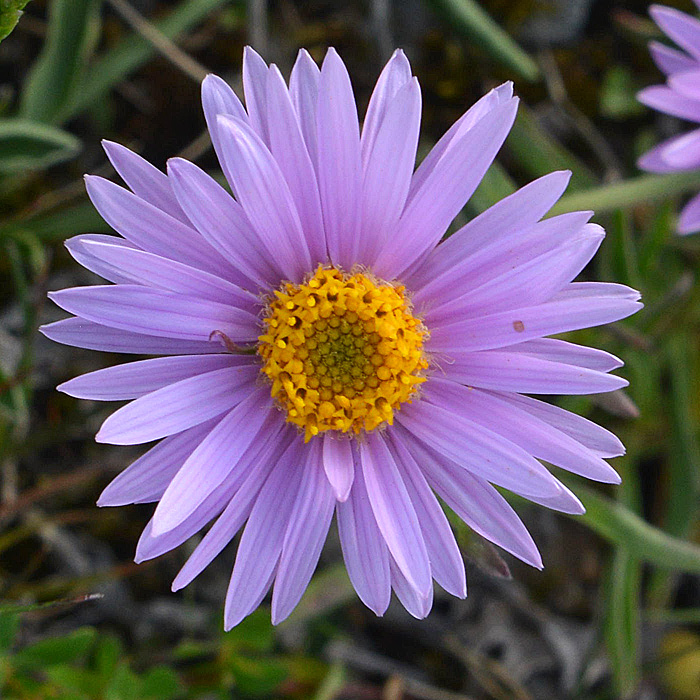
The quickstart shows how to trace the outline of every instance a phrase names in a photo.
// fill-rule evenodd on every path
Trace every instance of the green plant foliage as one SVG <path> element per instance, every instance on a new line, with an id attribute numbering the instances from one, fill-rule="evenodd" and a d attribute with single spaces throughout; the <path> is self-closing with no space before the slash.
<path id="1" fill-rule="evenodd" d="M 30 0 L 0 0 L 0 42 L 9 35 L 18 23 L 23 9 Z"/>
<path id="2" fill-rule="evenodd" d="M 58 112 L 80 87 L 86 63 L 94 47 L 99 34 L 99 0 L 54 0 L 50 5 L 50 12 L 48 36 L 42 52 L 32 69 L 23 90 L 19 116 L 25 119 L 50 123 L 55 122 Z"/>
<path id="3" fill-rule="evenodd" d="M 116 637 L 98 634 L 94 628 L 84 627 L 64 635 L 42 640 L 18 649 L 13 649 L 18 626 L 18 616 L 5 614 L 0 616 L 0 697 L 10 697 L 16 700 L 32 700 L 37 697 L 65 700 L 176 700 L 183 697 L 182 681 L 175 671 L 165 666 L 154 666 L 142 672 L 135 672 L 124 658 L 122 646 Z"/>
<path id="4" fill-rule="evenodd" d="M 81 145 L 77 138 L 62 130 L 42 123 L 23 119 L 0 119 L 0 174 L 20 173 L 47 167 L 72 159 L 79 152 Z"/>

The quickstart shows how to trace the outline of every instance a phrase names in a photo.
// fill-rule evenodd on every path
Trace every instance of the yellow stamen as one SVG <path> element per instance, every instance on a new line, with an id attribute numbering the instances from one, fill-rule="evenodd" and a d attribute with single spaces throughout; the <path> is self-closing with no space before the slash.
<path id="1" fill-rule="evenodd" d="M 258 351 L 263 360 L 262 372 L 272 381 L 271 394 L 287 412 L 287 420 L 304 429 L 306 441 L 326 430 L 358 433 L 372 430 L 385 423 L 392 424 L 394 411 L 403 403 L 411 401 L 428 365 L 423 350 L 423 343 L 427 333 L 420 320 L 413 315 L 403 287 L 375 281 L 364 274 L 347 275 L 337 269 L 319 266 L 313 276 L 300 285 L 286 283 L 271 302 L 265 320 L 265 333 L 259 337 Z"/>

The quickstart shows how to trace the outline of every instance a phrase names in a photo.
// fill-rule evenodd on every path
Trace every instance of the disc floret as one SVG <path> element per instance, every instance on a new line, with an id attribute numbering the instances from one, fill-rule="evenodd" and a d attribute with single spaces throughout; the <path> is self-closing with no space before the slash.
<path id="1" fill-rule="evenodd" d="M 337 269 L 319 266 L 314 274 L 303 284 L 287 283 L 275 293 L 264 319 L 265 333 L 259 337 L 258 351 L 263 360 L 262 372 L 272 381 L 271 394 L 286 411 L 288 420 L 304 430 L 306 441 L 323 431 L 332 430 L 358 433 L 373 430 L 384 423 L 393 424 L 393 412 L 404 402 L 410 402 L 428 366 L 423 350 L 426 331 L 421 321 L 413 315 L 403 287 L 377 281 L 362 273 L 349 275 Z"/>

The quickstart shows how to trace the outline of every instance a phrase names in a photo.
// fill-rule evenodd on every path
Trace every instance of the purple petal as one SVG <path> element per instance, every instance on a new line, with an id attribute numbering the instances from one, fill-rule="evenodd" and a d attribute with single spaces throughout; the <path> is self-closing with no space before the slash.
<path id="1" fill-rule="evenodd" d="M 358 261 L 370 264 L 379 250 L 383 247 L 383 242 L 398 221 L 404 206 L 414 168 L 421 116 L 421 97 L 418 82 L 414 77 L 399 91 L 388 106 L 365 159 L 362 193 L 362 222 L 360 246 Z"/>
<path id="2" fill-rule="evenodd" d="M 668 173 L 686 169 L 694 169 L 700 166 L 700 130 L 696 130 L 674 137 L 663 142 L 640 157 L 637 164 L 640 169 L 658 173 Z"/>
<path id="3" fill-rule="evenodd" d="M 596 282 L 572 282 L 556 295 L 555 300 L 574 299 L 591 299 L 605 297 L 633 301 L 637 301 L 642 297 L 638 291 L 624 285 L 614 283 Z"/>
<path id="4" fill-rule="evenodd" d="M 678 233 L 684 235 L 700 231 L 700 196 L 696 195 L 684 207 L 679 218 L 678 225 Z"/>
<path id="5" fill-rule="evenodd" d="M 400 439 L 395 433 L 390 433 L 389 440 L 400 473 L 416 512 L 425 541 L 430 562 L 432 576 L 448 592 L 461 598 L 467 597 L 465 566 L 460 551 L 447 519 L 442 509 L 426 481 L 420 468 Z"/>
<path id="6" fill-rule="evenodd" d="M 423 619 L 427 617 L 432 607 L 433 599 L 433 591 L 432 582 L 429 590 L 426 595 L 421 595 L 413 588 L 401 571 L 395 560 L 391 556 L 390 561 L 390 568 L 392 587 L 403 606 L 412 616 L 418 619 Z"/>
<path id="7" fill-rule="evenodd" d="M 657 41 L 653 41 L 649 43 L 649 50 L 652 58 L 659 69 L 667 75 L 678 72 L 691 69 L 697 66 L 697 62 L 692 58 L 688 56 L 684 53 Z"/>
<path id="8" fill-rule="evenodd" d="M 267 75 L 267 115 L 270 138 L 270 149 L 288 185 L 296 206 L 309 247 L 311 258 L 314 263 L 325 263 L 327 259 L 325 235 L 318 186 L 313 165 L 302 134 L 301 129 L 284 80 L 277 67 L 272 64 Z"/>
<path id="9" fill-rule="evenodd" d="M 215 275 L 163 257 L 134 248 L 114 244 L 108 241 L 82 240 L 79 245 L 85 255 L 101 261 L 106 267 L 110 267 L 125 276 L 130 284 L 139 284 L 171 292 L 225 304 L 229 304 L 255 312 L 259 303 L 254 295 Z"/>
<path id="10" fill-rule="evenodd" d="M 679 46 L 700 59 L 700 21 L 689 15 L 670 7 L 658 5 L 652 5 L 648 11 L 659 27 Z"/>
<path id="11" fill-rule="evenodd" d="M 345 562 L 349 577 L 362 602 L 379 616 L 383 615 L 390 603 L 391 586 L 388 549 L 377 525 L 369 500 L 359 462 L 358 461 L 353 487 L 347 501 L 336 503 L 338 529 Z"/>
<path id="12" fill-rule="evenodd" d="M 241 538 L 232 575 L 226 597 L 224 616 L 227 631 L 237 624 L 257 607 L 261 598 L 269 587 L 281 554 L 285 533 L 292 515 L 300 481 L 307 448 L 300 440 L 295 440 L 287 450 L 270 474 L 259 494 Z"/>
<path id="13" fill-rule="evenodd" d="M 410 444 L 409 449 L 421 466 L 428 481 L 450 508 L 472 529 L 485 538 L 529 564 L 539 569 L 543 568 L 541 557 L 531 536 L 514 511 L 507 502 L 490 484 L 447 460 L 442 459 L 403 431 L 402 437 Z"/>
<path id="14" fill-rule="evenodd" d="M 226 277 L 231 270 L 231 266 L 192 228 L 121 187 L 103 178 L 95 176 L 85 176 L 86 187 L 90 198 L 98 211 L 108 224 L 125 238 L 144 250 Z"/>
<path id="15" fill-rule="evenodd" d="M 455 320 L 499 312 L 517 306 L 531 305 L 546 302 L 577 276 L 597 251 L 605 235 L 602 228 L 594 224 L 588 224 L 565 243 L 520 265 L 515 261 L 509 262 L 507 270 L 501 274 L 496 273 L 489 281 L 471 288 L 469 276 L 460 286 L 461 295 L 426 312 L 425 319 L 429 328 Z"/>
<path id="16" fill-rule="evenodd" d="M 407 282 L 412 289 L 419 289 L 434 279 L 459 266 L 469 257 L 479 250 L 502 239 L 512 240 L 512 235 L 533 225 L 543 217 L 559 198 L 566 188 L 571 176 L 571 171 L 557 171 L 542 177 L 532 182 L 506 197 L 473 219 L 432 251 L 423 264 L 417 267 L 414 273 L 407 277 Z"/>
<path id="17" fill-rule="evenodd" d="M 429 559 L 420 526 L 408 492 L 394 460 L 381 435 L 375 432 L 367 435 L 365 441 L 360 444 L 360 453 L 363 473 L 371 506 L 378 526 L 392 556 L 412 587 L 422 596 L 427 596 L 432 584 Z"/>
<path id="18" fill-rule="evenodd" d="M 457 255 L 451 264 L 443 266 L 443 271 L 428 280 L 415 292 L 413 300 L 417 306 L 436 307 L 458 298 L 470 290 L 491 282 L 496 278 L 535 259 L 539 256 L 559 248 L 563 242 L 582 231 L 593 213 L 589 211 L 567 213 L 552 217 L 517 230 L 510 235 L 497 237 L 490 243 L 463 258 Z M 436 252 L 449 243 L 449 240 L 437 247 Z M 434 256 L 435 252 L 429 256 L 428 260 Z"/>
<path id="19" fill-rule="evenodd" d="M 187 340 L 208 341 L 214 332 L 219 331 L 234 340 L 244 341 L 255 339 L 259 333 L 256 317 L 251 313 L 229 305 L 194 298 L 135 285 L 107 285 L 70 288 L 49 293 L 49 297 L 60 307 L 93 322 L 133 332 Z"/>
<path id="20" fill-rule="evenodd" d="M 625 448 L 617 437 L 609 431 L 583 417 L 553 405 L 533 398 L 510 393 L 494 393 L 502 400 L 525 410 L 531 415 L 540 419 L 583 445 L 599 457 L 608 458 L 620 456 L 625 454 Z"/>
<path id="21" fill-rule="evenodd" d="M 510 100 L 513 95 L 513 83 L 509 81 L 492 90 L 481 98 L 458 119 L 439 140 L 422 161 L 414 176 L 409 194 L 409 201 L 421 189 L 444 155 L 459 139 L 488 113 L 500 105 Z"/>
<path id="22" fill-rule="evenodd" d="M 234 183 L 238 198 L 248 219 L 252 224 L 277 267 L 291 280 L 301 280 L 311 267 L 311 261 L 307 245 L 292 196 L 277 163 L 267 148 L 249 126 L 242 121 L 227 117 L 219 117 L 219 123 L 227 138 L 224 147 L 224 168 L 228 178 Z"/>
<path id="23" fill-rule="evenodd" d="M 532 457 L 530 453 L 504 438 L 493 429 L 484 428 L 469 416 L 471 412 L 467 410 L 456 412 L 453 406 L 437 405 L 437 397 L 432 404 L 422 400 L 411 405 L 404 405 L 397 416 L 402 426 L 439 453 L 480 477 L 517 493 L 537 495 L 555 495 L 558 491 L 554 479 L 542 464 Z"/>
<path id="24" fill-rule="evenodd" d="M 289 431 L 282 439 L 268 438 L 268 442 L 262 450 L 253 443 L 238 463 L 235 471 L 244 474 L 245 478 L 219 517 L 190 556 L 172 583 L 172 590 L 176 591 L 186 586 L 203 571 L 230 542 L 249 516 L 256 498 L 274 466 L 289 445 L 293 434 Z"/>
<path id="25" fill-rule="evenodd" d="M 472 195 L 505 139 L 514 121 L 518 100 L 514 98 L 506 103 L 497 107 L 462 136 L 449 146 L 421 187 L 408 202 L 401 218 L 376 261 L 374 269 L 379 275 L 389 279 L 399 275 L 413 263 L 436 245 L 452 221 Z"/>
<path id="26" fill-rule="evenodd" d="M 641 303 L 622 298 L 593 297 L 556 300 L 534 306 L 516 309 L 445 325 L 431 329 L 430 350 L 449 354 L 455 352 L 494 349 L 549 335 L 605 324 L 627 317 L 643 307 Z"/>
<path id="27" fill-rule="evenodd" d="M 114 401 L 134 399 L 173 383 L 192 376 L 226 367 L 253 363 L 252 359 L 228 354 L 214 354 L 210 355 L 189 355 L 148 359 L 110 367 L 85 374 L 58 385 L 58 390 L 76 398 L 104 401 Z"/>
<path id="28" fill-rule="evenodd" d="M 153 518 L 147 525 L 138 543 L 135 560 L 139 563 L 147 559 L 151 559 L 178 546 L 197 532 L 215 517 L 220 514 L 240 488 L 248 476 L 252 467 L 258 463 L 257 457 L 267 455 L 265 451 L 269 445 L 262 440 L 253 444 L 240 461 L 238 469 L 230 471 L 221 486 L 203 500 L 193 513 L 175 528 L 161 535 L 155 536 L 153 532 Z M 274 434 L 269 440 L 274 440 Z"/>
<path id="29" fill-rule="evenodd" d="M 101 351 L 122 353 L 163 355 L 180 354 L 198 354 L 221 353 L 222 347 L 218 342 L 206 341 L 192 341 L 151 336 L 105 326 L 80 318 L 70 318 L 41 326 L 39 330 L 47 337 L 56 342 L 77 347 Z"/>
<path id="30" fill-rule="evenodd" d="M 267 65 L 260 55 L 247 45 L 244 49 L 243 62 L 243 84 L 246 107 L 249 116 L 250 124 L 260 138 L 265 144 L 269 146 L 269 135 L 267 119 L 266 98 L 266 84 L 268 69 Z"/>
<path id="31" fill-rule="evenodd" d="M 272 623 L 276 625 L 287 617 L 297 604 L 304 592 L 316 567 L 322 549 L 327 536 L 334 509 L 335 498 L 323 471 L 321 453 L 322 448 L 319 441 L 315 441 L 308 451 L 297 496 L 286 531 L 272 595 Z"/>
<path id="32" fill-rule="evenodd" d="M 274 271 L 262 244 L 245 215 L 241 207 L 216 181 L 195 165 L 181 158 L 173 158 L 168 161 L 168 170 L 175 194 L 194 225 L 206 240 L 227 259 L 245 279 L 250 280 L 264 288 L 270 283 L 276 284 L 279 280 L 279 273 Z M 245 281 L 235 283 L 245 287 Z"/>
<path id="33" fill-rule="evenodd" d="M 572 395 L 602 393 L 622 388 L 629 384 L 625 379 L 599 371 L 523 354 L 513 353 L 509 348 L 504 351 L 471 352 L 454 355 L 452 362 L 443 364 L 445 376 L 451 380 L 471 386 L 501 391 L 509 391 L 523 393 Z"/>
<path id="34" fill-rule="evenodd" d="M 322 456 L 324 469 L 329 483 L 337 500 L 342 502 L 347 500 L 354 481 L 355 471 L 350 439 L 339 438 L 327 431 L 323 437 L 323 451 Z"/>
<path id="35" fill-rule="evenodd" d="M 389 105 L 393 100 L 395 96 L 412 78 L 410 63 L 401 49 L 397 49 L 382 71 L 378 79 L 369 101 L 362 129 L 361 140 L 362 159 L 365 164 L 374 147 L 375 141 Z"/>
<path id="36" fill-rule="evenodd" d="M 624 364 L 619 358 L 607 352 L 594 348 L 579 345 L 558 339 L 542 338 L 528 341 L 508 347 L 509 353 L 520 353 L 547 360 L 595 370 L 602 372 L 608 372 L 620 367 Z"/>
<path id="37" fill-rule="evenodd" d="M 563 484 L 559 481 L 560 493 L 553 497 L 541 498 L 532 497 L 528 498 L 533 502 L 551 509 L 569 514 L 580 515 L 585 513 L 586 509 L 576 495 L 572 492 Z"/>
<path id="38" fill-rule="evenodd" d="M 425 399 L 437 406 L 459 412 L 479 426 L 495 432 L 533 456 L 583 476 L 608 483 L 619 483 L 620 479 L 616 472 L 603 460 L 575 440 L 523 409 L 503 400 L 499 395 L 491 392 L 468 388 L 449 381 L 433 379 L 425 391 Z M 554 492 L 541 494 L 548 498 L 561 490 L 555 487 Z M 514 491 L 528 497 L 527 493 L 515 487 Z M 537 492 L 530 491 L 530 495 L 539 496 Z"/>
<path id="39" fill-rule="evenodd" d="M 665 85 L 659 85 L 646 88 L 637 94 L 637 99 L 643 104 L 658 111 L 674 116 L 696 122 L 700 122 L 700 100 L 692 99 L 682 95 Z"/>
<path id="40" fill-rule="evenodd" d="M 208 421 L 180 433 L 164 439 L 145 453 L 117 476 L 103 491 L 97 502 L 97 506 L 118 506 L 136 503 L 145 503 L 159 500 L 173 477 L 199 443 L 215 425 L 215 421 Z"/>
<path id="41" fill-rule="evenodd" d="M 320 77 L 320 71 L 306 49 L 301 49 L 291 72 L 289 87 L 289 93 L 297 114 L 302 132 L 312 163 L 317 163 L 317 157 L 316 114 L 317 110 L 318 88 Z"/>
<path id="42" fill-rule="evenodd" d="M 73 258 L 82 266 L 109 281 L 118 284 L 128 284 L 134 282 L 131 277 L 118 270 L 115 266 L 106 263 L 88 252 L 86 248 L 86 243 L 103 243 L 135 250 L 141 250 L 121 237 L 101 234 L 81 234 L 73 237 L 65 241 L 64 244 Z"/>
<path id="43" fill-rule="evenodd" d="M 223 152 L 217 119 L 220 114 L 231 115 L 240 119 L 247 120 L 248 116 L 238 97 L 227 83 L 216 75 L 209 74 L 202 82 L 202 103 L 208 130 L 219 162 L 223 164 Z"/>
<path id="44" fill-rule="evenodd" d="M 96 437 L 96 441 L 114 444 L 140 444 L 168 436 L 204 422 L 227 411 L 240 402 L 253 391 L 253 384 L 259 372 L 257 366 L 240 366 L 219 369 L 176 382 L 137 399 L 118 410 L 106 419 Z"/>
<path id="45" fill-rule="evenodd" d="M 361 186 L 361 165 L 359 127 L 356 107 L 349 76 L 342 61 L 334 49 L 330 48 L 327 53 L 321 71 L 317 109 L 318 155 L 317 169 L 320 194 L 329 255 L 334 265 L 350 270 L 357 258 Z"/>
<path id="46" fill-rule="evenodd" d="M 176 218 L 188 226 L 190 222 L 180 207 L 173 193 L 167 176 L 157 168 L 141 157 L 124 146 L 104 139 L 102 145 L 111 163 L 130 189 L 140 198 Z"/>
<path id="47" fill-rule="evenodd" d="M 153 516 L 153 533 L 158 535 L 174 528 L 193 512 L 203 499 L 219 487 L 229 472 L 234 469 L 260 431 L 271 409 L 269 393 L 266 387 L 253 391 L 228 413 L 200 444 L 180 469 L 165 492 Z"/>
<path id="48" fill-rule="evenodd" d="M 671 75 L 667 82 L 670 87 L 681 94 L 692 99 L 700 100 L 700 68 L 696 67 L 692 70 L 686 71 Z M 697 156 L 697 151 L 692 155 Z M 677 154 L 682 157 L 682 154 Z"/>

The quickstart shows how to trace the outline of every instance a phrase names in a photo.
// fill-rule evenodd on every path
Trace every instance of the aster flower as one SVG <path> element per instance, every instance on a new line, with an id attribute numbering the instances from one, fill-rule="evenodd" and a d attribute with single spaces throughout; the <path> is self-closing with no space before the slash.
<path id="1" fill-rule="evenodd" d="M 700 20 L 673 8 L 654 4 L 650 9 L 651 16 L 668 37 L 674 41 L 682 51 L 655 41 L 650 42 L 649 49 L 656 66 L 666 75 L 666 84 L 648 87 L 638 94 L 638 100 L 647 106 L 675 117 L 700 124 Z M 638 162 L 639 168 L 656 173 L 669 173 L 679 171 L 695 170 L 700 168 L 700 127 L 671 138 L 644 154 Z M 678 232 L 683 235 L 700 231 L 700 193 L 688 202 L 681 213 L 678 223 Z M 700 8 L 700 0 L 695 0 L 696 5 Z"/>
<path id="2" fill-rule="evenodd" d="M 203 81 L 203 107 L 212 141 L 233 196 L 197 166 L 178 158 L 169 161 L 167 176 L 121 145 L 104 143 L 107 154 L 129 190 L 98 177 L 86 177 L 88 193 L 104 219 L 124 237 L 83 234 L 66 243 L 75 259 L 113 284 L 61 290 L 50 297 L 74 317 L 44 326 L 43 333 L 58 342 L 97 350 L 162 356 L 103 369 L 66 382 L 58 388 L 79 399 L 131 401 L 104 421 L 96 440 L 119 445 L 160 441 L 114 480 L 100 496 L 99 505 L 158 502 L 138 545 L 137 562 L 171 550 L 214 521 L 173 582 L 174 591 L 190 583 L 243 528 L 225 603 L 225 627 L 230 629 L 258 606 L 272 586 L 272 619 L 277 624 L 293 610 L 310 580 L 335 513 L 348 575 L 362 601 L 380 616 L 388 607 L 392 588 L 411 615 L 426 617 L 432 605 L 433 579 L 455 596 L 466 596 L 465 566 L 436 493 L 474 530 L 535 568 L 543 565 L 534 541 L 495 485 L 562 512 L 582 513 L 581 503 L 539 460 L 606 483 L 620 480 L 604 459 L 624 453 L 613 434 L 581 417 L 525 394 L 582 394 L 615 390 L 627 382 L 607 373 L 623 364 L 611 354 L 546 336 L 614 321 L 637 311 L 639 294 L 623 285 L 571 281 L 591 259 L 605 234 L 584 211 L 541 220 L 565 189 L 570 173 L 556 172 L 536 180 L 478 216 L 440 244 L 447 228 L 476 188 L 510 130 L 518 106 L 509 83 L 490 91 L 453 125 L 414 172 L 421 110 L 421 92 L 404 53 L 397 51 L 378 78 L 361 132 L 349 77 L 339 55 L 330 48 L 320 70 L 305 51 L 300 52 L 287 86 L 278 69 L 247 49 L 243 71 L 246 109 L 225 82 L 212 75 Z"/>

